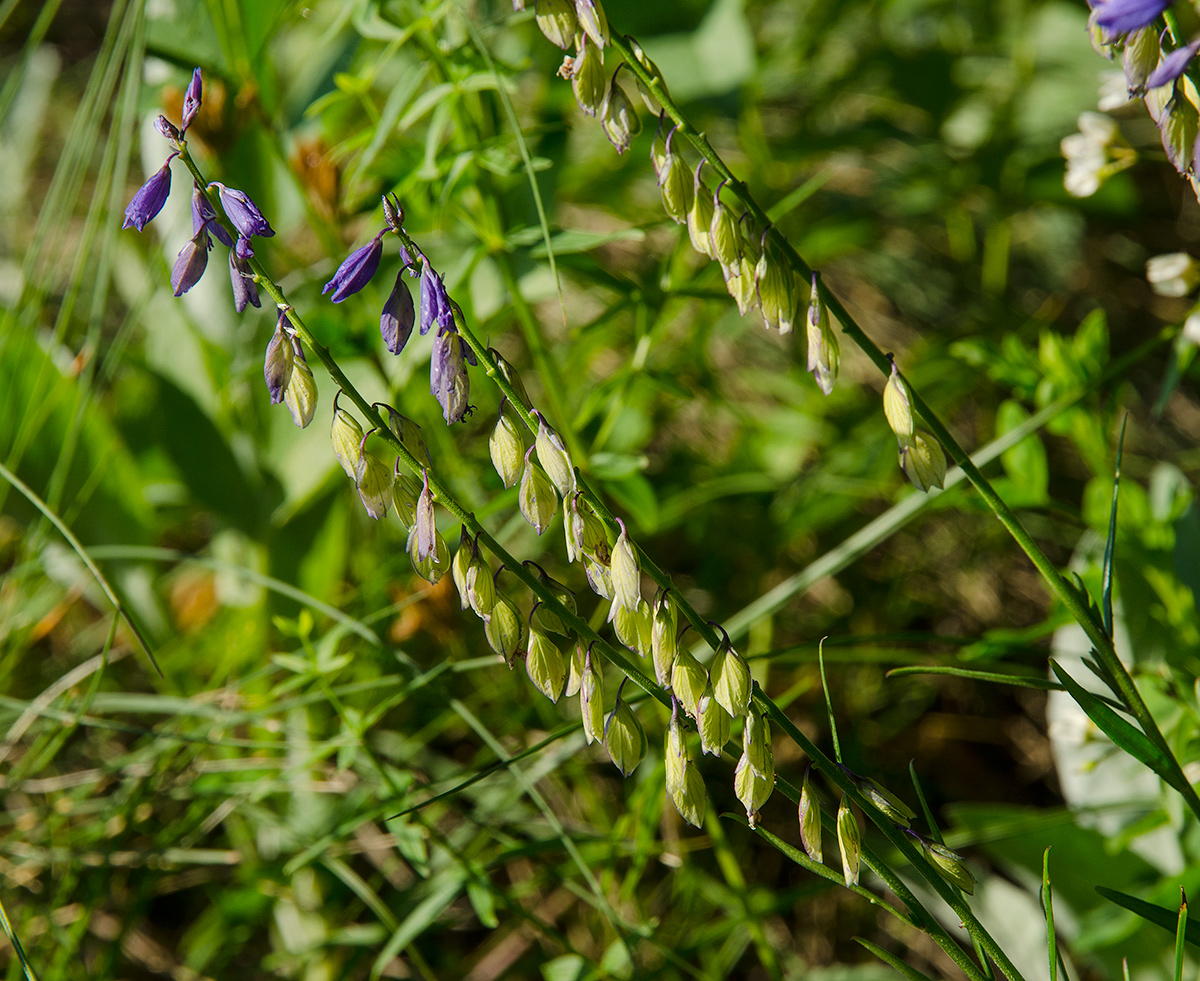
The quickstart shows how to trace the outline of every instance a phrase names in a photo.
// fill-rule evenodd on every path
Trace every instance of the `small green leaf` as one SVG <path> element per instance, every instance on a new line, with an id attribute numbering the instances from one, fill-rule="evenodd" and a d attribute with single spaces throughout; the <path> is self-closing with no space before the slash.
<path id="1" fill-rule="evenodd" d="M 495 911 L 494 897 L 491 890 L 486 884 L 472 880 L 468 882 L 466 888 L 467 894 L 473 909 L 481 925 L 489 929 L 494 929 L 500 924 Z"/>
<path id="2" fill-rule="evenodd" d="M 1177 911 L 1161 907 L 1120 891 L 1097 885 L 1096 892 L 1111 902 L 1128 910 L 1143 919 L 1173 934 L 1177 934 L 1179 927 L 1179 916 Z M 1192 922 L 1185 922 L 1183 931 L 1184 939 L 1193 946 L 1200 947 L 1200 924 Z"/>

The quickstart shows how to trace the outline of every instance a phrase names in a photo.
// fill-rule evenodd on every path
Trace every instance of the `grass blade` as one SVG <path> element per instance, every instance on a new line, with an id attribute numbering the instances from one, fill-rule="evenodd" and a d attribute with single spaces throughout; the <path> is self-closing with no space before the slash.
<path id="1" fill-rule="evenodd" d="M 931 981 L 928 976 L 918 971 L 892 954 L 884 950 L 877 945 L 861 937 L 855 937 L 856 942 L 910 981 Z"/>
<path id="2" fill-rule="evenodd" d="M 1097 886 L 1096 890 L 1103 898 L 1132 912 L 1141 918 L 1173 934 L 1177 934 L 1180 929 L 1180 920 L 1178 911 L 1158 906 L 1134 896 L 1107 887 Z M 1183 936 L 1187 943 L 1200 948 L 1200 924 L 1184 922 L 1182 932 Z"/>
<path id="3" fill-rule="evenodd" d="M 1050 876 L 1049 866 L 1050 846 L 1043 852 L 1043 868 L 1041 898 L 1047 926 L 1047 934 L 1049 973 L 1049 981 L 1057 981 L 1058 967 L 1057 941 L 1054 923 L 1052 884 Z"/>
<path id="4" fill-rule="evenodd" d="M 1109 525 L 1103 560 L 1102 589 L 1102 607 L 1103 625 L 1110 638 L 1113 632 L 1113 607 L 1112 598 L 1113 576 L 1113 562 L 1117 524 L 1119 489 L 1124 440 L 1128 416 L 1123 421 L 1117 450 Z"/>
<path id="5" fill-rule="evenodd" d="M 1188 910 L 1186 894 L 1181 886 L 1181 898 L 1176 929 L 1174 981 L 1182 981 L 1184 962 L 1184 944 L 1188 921 Z"/>

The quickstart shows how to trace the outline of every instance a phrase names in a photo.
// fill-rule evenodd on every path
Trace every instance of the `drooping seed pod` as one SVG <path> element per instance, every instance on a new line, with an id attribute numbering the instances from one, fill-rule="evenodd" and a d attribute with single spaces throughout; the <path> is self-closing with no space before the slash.
<path id="1" fill-rule="evenodd" d="M 1165 104 L 1157 121 L 1163 147 L 1171 163 L 1180 174 L 1187 175 L 1192 169 L 1195 144 L 1200 124 L 1200 114 L 1190 100 L 1177 91 L 1175 95 Z"/>
<path id="2" fill-rule="evenodd" d="M 486 620 L 492 613 L 495 603 L 496 594 L 493 575 L 486 562 L 481 556 L 476 539 L 473 543 L 465 576 L 466 597 L 471 608 L 479 617 Z"/>
<path id="3" fill-rule="evenodd" d="M 489 348 L 488 353 L 494 361 L 498 370 L 515 394 L 523 407 L 529 409 L 531 402 L 521 378 L 514 366 L 509 362 L 494 348 Z"/>
<path id="4" fill-rule="evenodd" d="M 770 779 L 773 786 L 774 772 L 773 752 L 771 746 L 769 723 L 765 716 L 752 707 L 747 714 L 743 730 L 743 752 L 749 763 L 762 777 Z"/>
<path id="5" fill-rule="evenodd" d="M 511 665 L 513 656 L 520 647 L 523 637 L 523 623 L 515 605 L 502 593 L 497 591 L 491 616 L 485 623 L 485 637 L 490 647 Z"/>
<path id="6" fill-rule="evenodd" d="M 758 244 L 753 238 L 741 233 L 741 253 L 736 276 L 730 276 L 726 281 L 728 291 L 737 304 L 741 314 L 745 316 L 758 302 L 757 280 L 757 269 L 759 258 Z"/>
<path id="7" fill-rule="evenodd" d="M 470 608 L 470 602 L 468 598 L 467 572 L 470 564 L 474 543 L 465 524 L 461 528 L 459 545 L 451 561 L 451 568 L 452 580 L 460 596 L 460 608 L 465 611 Z"/>
<path id="8" fill-rule="evenodd" d="M 669 592 L 663 591 L 656 599 L 654 604 L 651 637 L 651 647 L 656 679 L 661 686 L 669 686 L 678 648 L 677 636 L 678 630 L 676 609 Z"/>
<path id="9" fill-rule="evenodd" d="M 807 370 L 812 374 L 822 392 L 827 396 L 832 392 L 839 371 L 840 359 L 840 349 L 838 339 L 832 328 L 829 313 L 818 288 L 815 272 L 812 281 L 810 300 L 806 321 L 807 347 Z"/>
<path id="10" fill-rule="evenodd" d="M 678 223 L 686 223 L 692 204 L 693 187 L 684 160 L 673 149 L 673 138 L 677 130 L 673 129 L 666 138 L 665 153 L 659 173 L 659 184 L 664 208 L 669 216 Z"/>
<path id="11" fill-rule="evenodd" d="M 619 83 L 618 78 L 623 63 L 614 71 L 601 107 L 601 123 L 606 136 L 620 154 L 625 152 L 631 144 L 632 139 L 641 131 L 641 122 L 633 105 Z"/>
<path id="12" fill-rule="evenodd" d="M 421 557 L 418 551 L 418 530 L 415 525 L 409 532 L 408 551 L 415 573 L 435 585 L 450 567 L 450 558 L 447 545 L 440 533 L 435 532 L 433 545 L 428 555 Z"/>
<path id="13" fill-rule="evenodd" d="M 811 787 L 810 772 L 806 770 L 801 788 L 798 812 L 802 845 L 809 858 L 818 863 L 823 863 L 821 817 L 821 809 L 820 804 Z"/>
<path id="14" fill-rule="evenodd" d="M 691 652 L 684 647 L 678 651 L 672 670 L 671 679 L 671 689 L 688 715 L 694 718 L 697 713 L 698 702 L 709 685 L 709 679 L 703 667 Z"/>
<path id="15" fill-rule="evenodd" d="M 845 884 L 847 888 L 858 885 L 859 879 L 861 852 L 861 830 L 848 800 L 843 795 L 837 814 L 836 822 L 837 836 Z"/>
<path id="16" fill-rule="evenodd" d="M 574 512 L 575 518 L 572 525 L 576 550 L 578 554 L 592 559 L 607 566 L 611 559 L 611 550 L 609 545 L 605 526 L 591 506 L 580 494 L 576 493 L 571 500 L 571 507 Z"/>
<path id="17" fill-rule="evenodd" d="M 782 334 L 792 333 L 794 324 L 796 303 L 793 286 L 794 278 L 791 268 L 781 260 L 773 243 L 768 240 L 768 233 L 764 231 L 759 259 L 755 269 L 755 282 L 760 310 L 767 328 L 777 330 Z"/>
<path id="18" fill-rule="evenodd" d="M 293 352 L 293 370 L 284 394 L 284 402 L 291 414 L 295 424 L 300 428 L 307 428 L 314 416 L 317 402 L 317 391 L 313 373 L 307 362 L 298 338 L 293 335 L 291 341 Z"/>
<path id="19" fill-rule="evenodd" d="M 392 483 L 393 473 L 376 455 L 365 450 L 365 442 L 375 430 L 372 430 L 365 434 L 360 444 L 355 477 L 356 485 L 363 507 L 373 519 L 380 520 L 385 516 L 392 501 Z"/>
<path id="20" fill-rule="evenodd" d="M 519 483 L 524 468 L 526 446 L 523 436 L 524 428 L 517 415 L 506 399 L 502 401 L 496 425 L 489 438 L 489 450 L 493 464 L 505 487 L 510 488 Z"/>
<path id="21" fill-rule="evenodd" d="M 1146 92 L 1146 81 L 1159 63 L 1161 55 L 1161 48 L 1158 32 L 1154 27 L 1147 26 L 1128 35 L 1125 39 L 1123 54 L 1123 66 L 1126 78 L 1128 93 L 1132 96 L 1143 96 Z"/>
<path id="22" fill-rule="evenodd" d="M 535 444 L 539 462 L 565 502 L 575 491 L 575 473 L 563 439 L 547 423 L 542 413 L 534 411 L 534 415 L 538 422 Z"/>
<path id="23" fill-rule="evenodd" d="M 331 431 L 331 441 L 334 453 L 349 478 L 356 479 L 359 455 L 359 448 L 363 438 L 363 430 L 357 420 L 345 410 L 340 408 L 337 403 L 341 393 L 340 389 L 334 399 L 334 410 Z"/>
<path id="24" fill-rule="evenodd" d="M 903 827 L 908 827 L 915 816 L 915 811 L 895 795 L 883 788 L 872 779 L 855 775 L 854 779 L 856 786 L 872 805 L 880 811 L 894 823 Z"/>
<path id="25" fill-rule="evenodd" d="M 400 522 L 407 530 L 411 529 L 415 523 L 417 501 L 422 488 L 409 473 L 402 472 L 398 458 L 394 468 L 392 490 L 393 503 Z"/>
<path id="26" fill-rule="evenodd" d="M 669 121 L 665 111 L 657 113 L 658 123 L 651 145 L 650 156 L 652 165 L 657 178 L 661 181 L 662 171 L 666 156 L 666 140 L 665 131 Z"/>
<path id="27" fill-rule="evenodd" d="M 644 729 L 631 707 L 623 700 L 619 688 L 616 702 L 606 721 L 604 729 L 604 744 L 614 765 L 627 777 L 637 766 L 646 755 L 647 743 Z"/>
<path id="28" fill-rule="evenodd" d="M 730 716 L 713 695 L 711 684 L 698 701 L 696 719 L 703 753 L 720 756 L 725 745 L 729 741 L 732 720 Z"/>
<path id="29" fill-rule="evenodd" d="M 601 50 L 607 45 L 609 38 L 609 31 L 607 21 L 601 0 L 574 0 L 576 16 L 579 26 L 596 47 Z"/>
<path id="30" fill-rule="evenodd" d="M 730 208 L 721 201 L 720 194 L 725 182 L 721 181 L 713 195 L 713 216 L 710 222 L 710 244 L 712 257 L 720 264 L 726 279 L 740 273 L 741 245 L 741 237 L 736 218 Z"/>
<path id="31" fill-rule="evenodd" d="M 932 841 L 923 841 L 923 846 L 926 856 L 950 882 L 969 895 L 974 894 L 975 879 L 967 867 L 963 857 L 940 843 Z"/>
<path id="32" fill-rule="evenodd" d="M 733 650 L 726 634 L 710 664 L 709 673 L 712 682 L 714 696 L 718 702 L 732 717 L 741 717 L 747 714 L 751 697 L 751 678 L 749 666 L 745 660 Z"/>
<path id="33" fill-rule="evenodd" d="M 692 204 L 687 217 L 689 236 L 694 249 L 704 255 L 714 257 L 711 242 L 711 228 L 714 215 L 713 197 L 711 191 L 701 180 L 700 173 L 705 162 L 702 158 L 697 164 L 694 172 Z"/>
<path id="34" fill-rule="evenodd" d="M 573 91 L 581 110 L 588 115 L 594 116 L 601 110 L 605 96 L 607 81 L 603 66 L 602 52 L 584 35 L 580 41 L 577 55 L 574 59 L 571 78 Z"/>
<path id="35" fill-rule="evenodd" d="M 742 754 L 735 769 L 734 780 L 735 794 L 746 809 L 747 819 L 751 828 L 756 827 L 759 812 L 770 796 L 773 789 L 773 772 L 770 780 L 751 765 L 745 753 Z"/>
<path id="36" fill-rule="evenodd" d="M 678 716 L 678 703 L 673 700 L 672 714 L 667 733 L 665 750 L 666 778 L 666 788 L 674 806 L 682 818 L 694 827 L 701 827 L 706 812 L 706 796 L 703 780 L 692 758 L 683 727 Z"/>
<path id="37" fill-rule="evenodd" d="M 656 85 L 666 94 L 667 88 L 664 76 L 656 64 L 649 58 L 636 38 L 628 37 L 627 40 L 636 61 Z M 659 100 L 635 72 L 638 90 L 649 112 L 658 115 L 662 110 Z"/>
<path id="38" fill-rule="evenodd" d="M 614 599 L 610 606 L 608 620 L 612 625 L 617 638 L 620 643 L 631 650 L 636 650 L 638 638 L 636 607 L 631 609 L 620 603 L 618 599 Z"/>
<path id="39" fill-rule="evenodd" d="M 413 531 L 415 535 L 417 555 L 422 561 L 433 552 L 437 535 L 433 496 L 429 484 L 428 470 L 423 470 L 422 488 L 417 500 Z"/>
<path id="40" fill-rule="evenodd" d="M 885 387 L 883 397 L 884 411 L 889 425 L 897 437 L 902 447 L 913 438 L 914 426 L 909 389 L 893 361 L 890 375 Z"/>
<path id="41" fill-rule="evenodd" d="M 915 430 L 911 442 L 900 449 L 900 464 L 911 483 L 920 491 L 927 492 L 932 488 L 943 488 L 947 467 L 944 453 L 940 445 L 934 437 L 922 430 Z"/>
<path id="42" fill-rule="evenodd" d="M 636 554 L 629 542 L 624 523 L 618 517 L 617 521 L 621 531 L 612 550 L 610 565 L 616 600 L 623 606 L 630 610 L 635 610 L 641 598 L 640 589 L 640 569 Z"/>
<path id="43" fill-rule="evenodd" d="M 264 376 L 272 404 L 277 404 L 283 400 L 285 390 L 290 380 L 294 362 L 294 351 L 290 340 L 289 331 L 284 327 L 287 321 L 286 310 L 281 310 L 277 326 L 267 347 L 264 362 Z"/>
<path id="44" fill-rule="evenodd" d="M 388 427 L 401 443 L 418 462 L 428 465 L 432 465 L 432 459 L 427 445 L 423 437 L 421 427 L 415 421 L 400 413 L 392 406 L 381 403 L 375 403 L 374 408 L 386 408 L 388 416 Z"/>
<path id="45" fill-rule="evenodd" d="M 526 667 L 528 675 L 536 687 L 553 702 L 557 702 L 565 687 L 567 674 L 566 663 L 561 651 L 550 639 L 547 635 L 531 624 L 529 628 L 526 655 Z"/>
<path id="46" fill-rule="evenodd" d="M 533 450 L 532 446 L 525 454 L 525 464 L 519 492 L 519 506 L 523 515 L 539 535 L 544 532 L 557 511 L 558 499 L 554 486 L 539 466 L 534 465 L 530 459 Z"/>
<path id="47" fill-rule="evenodd" d="M 603 677 L 598 665 L 592 660 L 590 647 L 584 656 L 584 663 L 580 678 L 578 690 L 584 733 L 587 744 L 604 739 L 603 686 Z"/>
<path id="48" fill-rule="evenodd" d="M 572 614 L 577 614 L 577 606 L 574 594 L 561 582 L 550 576 L 535 563 L 526 562 L 525 565 L 534 565 L 540 581 L 552 594 L 558 602 Z M 570 635 L 571 631 L 558 615 L 543 603 L 539 603 L 534 609 L 532 616 L 535 624 L 539 629 L 564 636 Z"/>
<path id="49" fill-rule="evenodd" d="M 592 591 L 602 598 L 612 600 L 615 595 L 615 591 L 609 567 L 597 560 L 585 555 L 584 560 L 585 571 Z"/>
<path id="50" fill-rule="evenodd" d="M 548 40 L 563 50 L 567 50 L 573 41 L 577 28 L 577 21 L 574 4 L 569 0 L 536 0 L 535 9 L 535 17 L 536 23 Z"/>

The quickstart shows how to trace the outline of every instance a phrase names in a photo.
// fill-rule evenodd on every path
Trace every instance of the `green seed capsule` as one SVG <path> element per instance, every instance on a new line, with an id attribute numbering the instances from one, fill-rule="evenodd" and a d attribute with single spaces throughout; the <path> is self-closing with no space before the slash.
<path id="1" fill-rule="evenodd" d="M 599 49 L 603 49 L 608 42 L 609 28 L 601 0 L 575 0 L 575 9 L 578 22 L 584 33 Z"/>
<path id="2" fill-rule="evenodd" d="M 607 79 L 604 71 L 601 51 L 584 36 L 580 42 L 578 53 L 574 60 L 572 72 L 572 86 L 578 104 L 583 112 L 594 117 L 602 106 L 606 89 Z"/>
<path id="3" fill-rule="evenodd" d="M 451 569 L 452 579 L 460 597 L 461 610 L 466 610 L 470 608 L 470 602 L 468 596 L 467 571 L 470 565 L 474 544 L 464 524 L 461 530 L 459 547 L 456 551 L 451 563 Z"/>
<path id="4" fill-rule="evenodd" d="M 908 807 L 904 802 L 869 778 L 861 777 L 855 781 L 858 788 L 873 806 L 879 810 L 893 822 L 904 827 L 908 827 L 915 816 L 915 811 Z"/>
<path id="5" fill-rule="evenodd" d="M 938 842 L 926 841 L 924 847 L 926 856 L 948 880 L 968 895 L 973 895 L 975 883 L 974 877 L 967 868 L 964 858 Z"/>
<path id="6" fill-rule="evenodd" d="M 915 430 L 910 445 L 900 447 L 900 465 L 912 484 L 920 491 L 927 492 L 932 488 L 943 488 L 947 467 L 944 453 L 939 443 L 929 434 L 921 430 Z"/>
<path id="7" fill-rule="evenodd" d="M 666 138 L 666 153 L 659 174 L 660 190 L 664 207 L 670 217 L 678 223 L 686 223 L 692 204 L 693 186 L 685 164 L 678 154 L 673 151 L 673 144 L 674 129 Z"/>
<path id="8" fill-rule="evenodd" d="M 584 561 L 585 571 L 592 591 L 604 599 L 612 600 L 615 595 L 615 591 L 609 567 L 595 559 L 585 555 Z"/>
<path id="9" fill-rule="evenodd" d="M 528 676 L 537 688 L 552 701 L 556 702 L 562 694 L 566 684 L 567 668 L 561 651 L 549 638 L 546 634 L 531 625 L 529 629 L 526 658 L 526 665 Z"/>
<path id="10" fill-rule="evenodd" d="M 710 222 L 710 244 L 712 257 L 720 263 L 727 279 L 732 275 L 740 275 L 740 235 L 736 219 L 731 209 L 720 200 L 721 184 L 713 195 L 713 216 Z"/>
<path id="11" fill-rule="evenodd" d="M 405 529 L 410 530 L 415 523 L 415 517 L 416 505 L 422 488 L 411 475 L 401 472 L 399 460 L 397 460 L 394 467 L 392 487 L 392 497 L 397 516 Z"/>
<path id="12" fill-rule="evenodd" d="M 902 447 L 914 437 L 914 422 L 911 409 L 911 401 L 907 384 L 899 374 L 893 361 L 889 379 L 885 386 L 883 397 L 884 411 L 889 425 L 897 437 Z"/>
<path id="13" fill-rule="evenodd" d="M 540 536 L 544 532 L 557 511 L 558 499 L 554 486 L 541 468 L 534 465 L 529 457 L 533 450 L 532 446 L 526 453 L 524 473 L 521 480 L 519 495 L 519 504 L 522 514 Z"/>
<path id="14" fill-rule="evenodd" d="M 535 7 L 535 20 L 545 37 L 561 49 L 567 50 L 573 41 L 577 28 L 577 20 L 574 5 L 568 0 L 537 0 Z"/>
<path id="15" fill-rule="evenodd" d="M 631 144 L 632 138 L 641 131 L 641 122 L 633 105 L 617 81 L 620 65 L 611 78 L 601 110 L 601 123 L 606 136 L 620 154 L 626 151 Z"/>
<path id="16" fill-rule="evenodd" d="M 678 651 L 672 670 L 671 679 L 671 689 L 688 715 L 694 718 L 697 712 L 698 703 L 709 684 L 707 674 L 697 659 L 684 647 Z"/>
<path id="17" fill-rule="evenodd" d="M 703 780 L 692 758 L 686 739 L 686 735 L 679 721 L 676 706 L 672 713 L 667 735 L 665 751 L 666 773 L 666 788 L 677 811 L 684 820 L 696 827 L 702 827 L 706 809 L 706 795 Z"/>
<path id="18" fill-rule="evenodd" d="M 773 784 L 774 771 L 773 753 L 771 747 L 769 725 L 765 717 L 752 708 L 747 714 L 743 732 L 743 754 L 751 765 L 764 779 L 770 778 Z"/>
<path id="19" fill-rule="evenodd" d="M 656 678 L 659 684 L 665 687 L 669 686 L 678 648 L 677 639 L 678 626 L 676 609 L 668 593 L 663 592 L 654 603 L 651 636 L 651 646 Z"/>
<path id="20" fill-rule="evenodd" d="M 617 701 L 605 724 L 604 733 L 604 743 L 611 760 L 626 777 L 631 773 L 646 755 L 647 745 L 644 729 L 630 706 L 624 702 L 618 692 Z"/>
<path id="21" fill-rule="evenodd" d="M 485 636 L 490 646 L 510 664 L 515 653 L 519 649 L 523 636 L 523 624 L 516 608 L 502 593 L 497 592 L 491 616 L 485 623 Z"/>
<path id="22" fill-rule="evenodd" d="M 697 165 L 694 176 L 692 202 L 687 218 L 689 236 L 694 249 L 704 255 L 713 258 L 713 249 L 711 243 L 711 228 L 714 215 L 713 197 L 711 191 L 700 179 L 700 171 L 705 161 L 701 160 Z"/>
<path id="23" fill-rule="evenodd" d="M 393 494 L 392 490 L 393 474 L 377 456 L 360 448 L 360 453 L 357 463 L 356 482 L 361 502 L 369 515 L 376 520 L 382 519 L 386 514 L 392 500 Z"/>
<path id="24" fill-rule="evenodd" d="M 546 473 L 564 500 L 564 501 L 575 493 L 575 477 L 574 470 L 563 440 L 546 422 L 540 412 L 534 412 L 538 425 L 535 443 L 538 459 Z"/>
<path id="25" fill-rule="evenodd" d="M 755 269 L 755 281 L 761 313 L 767 328 L 777 330 L 784 334 L 792 332 L 795 313 L 795 301 L 792 272 L 779 258 L 773 245 L 768 242 L 763 248 Z"/>
<path id="26" fill-rule="evenodd" d="M 317 391 L 312 370 L 308 364 L 298 339 L 293 335 L 291 339 L 293 350 L 293 370 L 284 393 L 284 401 L 291 414 L 295 424 L 304 430 L 310 424 L 314 415 L 317 402 Z"/>
<path id="27" fill-rule="evenodd" d="M 774 777 L 773 770 L 769 779 L 751 765 L 747 757 L 744 753 L 739 761 L 735 770 L 734 781 L 735 794 L 746 809 L 748 823 L 752 829 L 756 826 L 759 812 L 770 796 L 773 790 Z"/>
<path id="28" fill-rule="evenodd" d="M 418 547 L 418 530 L 415 525 L 409 534 L 408 549 L 414 570 L 419 575 L 431 583 L 436 584 L 450 567 L 450 558 L 448 548 L 444 539 L 440 534 L 435 532 L 433 545 L 428 554 L 422 556 Z"/>
<path id="29" fill-rule="evenodd" d="M 820 295 L 814 273 L 809 307 L 806 319 L 807 349 L 807 370 L 812 373 L 821 391 L 827 396 L 831 393 L 839 371 L 840 351 L 837 336 L 832 329 L 828 310 Z"/>
<path id="30" fill-rule="evenodd" d="M 841 855 L 845 885 L 849 888 L 858 884 L 859 880 L 861 852 L 861 832 L 856 818 L 846 798 L 843 796 L 837 813 L 836 824 L 838 842 Z"/>
<path id="31" fill-rule="evenodd" d="M 535 624 L 540 629 L 567 637 L 571 631 L 557 614 L 542 602 L 534 608 L 533 617 Z M 538 574 L 540 581 L 547 587 L 558 602 L 573 614 L 577 613 L 577 605 L 574 595 L 565 585 L 539 569 Z"/>
<path id="32" fill-rule="evenodd" d="M 603 678 L 598 666 L 594 664 L 589 651 L 585 656 L 584 666 L 581 676 L 578 690 L 580 697 L 580 704 L 584 734 L 588 744 L 604 739 L 603 688 Z"/>
<path id="33" fill-rule="evenodd" d="M 729 740 L 732 720 L 730 716 L 714 697 L 710 686 L 699 700 L 697 707 L 697 726 L 700 736 L 702 752 L 720 757 L 724 747 Z"/>
<path id="34" fill-rule="evenodd" d="M 640 571 L 636 554 L 629 543 L 625 526 L 621 520 L 617 519 L 621 531 L 613 548 L 610 565 L 616 600 L 627 609 L 634 610 L 641 599 L 640 590 Z"/>
<path id="35" fill-rule="evenodd" d="M 748 663 L 731 648 L 726 640 L 720 646 L 710 663 L 709 672 L 715 698 L 731 717 L 740 717 L 746 715 L 751 696 L 751 677 Z"/>
<path id="36" fill-rule="evenodd" d="M 568 698 L 579 693 L 588 649 L 583 646 L 582 642 L 577 640 L 574 644 L 567 660 L 568 666 L 567 684 L 564 693 Z"/>
<path id="37" fill-rule="evenodd" d="M 355 479 L 360 451 L 359 447 L 363 438 L 363 429 L 356 419 L 345 410 L 338 408 L 337 401 L 340 391 L 334 401 L 334 412 L 331 430 L 331 441 L 335 455 L 349 478 Z"/>
<path id="38" fill-rule="evenodd" d="M 806 771 L 801 788 L 798 810 L 802 845 L 809 858 L 818 863 L 822 863 L 823 859 L 820 803 L 811 789 L 810 773 Z"/>
<path id="39" fill-rule="evenodd" d="M 515 410 L 506 401 L 502 402 L 496 425 L 489 438 L 489 450 L 493 464 L 506 489 L 514 486 L 520 481 L 524 466 L 526 448 L 523 436 L 524 428 Z"/>
<path id="40" fill-rule="evenodd" d="M 396 437 L 414 458 L 420 463 L 431 465 L 432 459 L 427 445 L 423 437 L 420 425 L 411 419 L 403 415 L 389 405 L 384 405 L 388 413 L 388 427 Z"/>

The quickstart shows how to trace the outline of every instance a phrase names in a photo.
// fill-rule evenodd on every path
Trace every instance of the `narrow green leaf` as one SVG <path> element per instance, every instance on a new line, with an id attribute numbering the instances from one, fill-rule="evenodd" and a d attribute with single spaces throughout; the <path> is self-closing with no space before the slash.
<path id="1" fill-rule="evenodd" d="M 841 761 L 840 744 L 836 724 L 833 707 L 826 676 L 823 653 L 823 646 L 825 638 L 821 638 L 818 648 L 818 660 L 823 690 L 825 696 L 832 739 L 836 760 L 840 765 Z"/>
<path id="2" fill-rule="evenodd" d="M 1104 552 L 1102 586 L 1102 613 L 1105 632 L 1111 639 L 1113 632 L 1113 612 L 1112 597 L 1113 575 L 1113 561 L 1117 523 L 1119 486 L 1124 441 L 1128 415 L 1123 420 L 1118 444 L 1108 534 Z"/>
<path id="3" fill-rule="evenodd" d="M 1040 690 L 1063 690 L 1062 685 L 1041 677 L 1018 675 L 961 668 L 950 666 L 927 666 L 920 665 L 895 668 L 888 671 L 886 677 L 927 674 L 946 675 L 1001 684 L 1006 684 Z"/>
<path id="4" fill-rule="evenodd" d="M 1172 787 L 1182 792 L 1182 778 L 1173 760 L 1151 742 L 1142 732 L 1094 695 L 1083 688 L 1052 658 L 1050 664 L 1055 673 L 1071 695 L 1094 723 L 1120 748 L 1151 769 Z"/>
<path id="5" fill-rule="evenodd" d="M 1181 896 L 1176 929 L 1174 981 L 1182 981 L 1184 962 L 1184 944 L 1188 921 L 1188 910 L 1186 894 L 1181 886 L 1180 892 Z"/>
<path id="6" fill-rule="evenodd" d="M 940 844 L 944 844 L 944 840 L 936 823 L 931 809 L 928 804 L 922 788 L 916 774 L 914 763 L 910 759 L 909 770 L 910 776 L 925 819 L 926 825 L 929 831 L 929 837 L 934 841 Z"/>
<path id="7" fill-rule="evenodd" d="M 884 950 L 875 944 L 861 937 L 854 937 L 856 942 L 910 981 L 932 981 L 926 975 L 900 960 L 894 955 Z"/>
<path id="8" fill-rule="evenodd" d="M 1050 847 L 1046 847 L 1043 856 L 1042 892 L 1041 896 L 1047 927 L 1049 974 L 1050 981 L 1057 981 L 1058 969 L 1057 941 L 1054 923 L 1052 886 L 1049 868 Z"/>
<path id="9" fill-rule="evenodd" d="M 1177 911 L 1167 908 L 1163 908 L 1131 895 L 1107 887 L 1097 886 L 1096 890 L 1103 898 L 1132 912 L 1143 919 L 1173 934 L 1179 931 L 1179 916 Z M 1184 939 L 1193 946 L 1200 947 L 1200 923 L 1186 922 L 1183 928 Z"/>
<path id="10" fill-rule="evenodd" d="M 25 952 L 1 902 L 0 903 L 0 923 L 14 950 L 21 965 L 26 981 L 38 981 L 38 977 L 28 959 Z"/>

